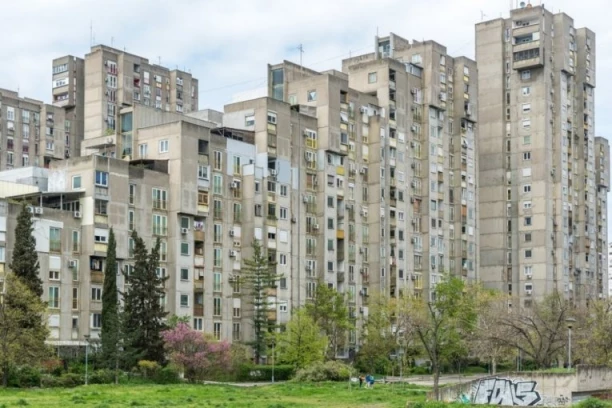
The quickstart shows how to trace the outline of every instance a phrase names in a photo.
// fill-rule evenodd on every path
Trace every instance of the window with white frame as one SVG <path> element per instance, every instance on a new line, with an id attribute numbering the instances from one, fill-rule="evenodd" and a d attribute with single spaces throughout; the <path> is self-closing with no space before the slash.
<path id="1" fill-rule="evenodd" d="M 167 153 L 169 150 L 169 141 L 167 140 L 160 140 L 159 143 L 159 153 Z"/>

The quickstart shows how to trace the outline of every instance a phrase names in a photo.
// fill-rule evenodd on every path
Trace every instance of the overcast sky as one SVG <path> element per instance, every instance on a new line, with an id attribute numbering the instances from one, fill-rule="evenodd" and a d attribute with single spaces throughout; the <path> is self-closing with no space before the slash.
<path id="1" fill-rule="evenodd" d="M 96 44 L 102 43 L 120 48 L 166 66 L 190 70 L 200 81 L 200 107 L 220 110 L 235 97 L 266 86 L 266 64 L 286 60 L 299 61 L 298 44 L 304 45 L 303 64 L 317 70 L 340 69 L 342 59 L 355 54 L 373 51 L 375 34 L 385 35 L 392 31 L 408 39 L 432 39 L 447 46 L 450 55 L 474 57 L 474 24 L 482 20 L 508 16 L 511 5 L 516 7 L 516 0 L 317 0 L 296 1 L 276 0 L 175 0 L 171 1 L 153 0 L 22 0 L 6 2 L 2 8 L 2 24 L 4 39 L 0 44 L 0 87 L 20 91 L 21 95 L 49 102 L 51 91 L 51 62 L 53 58 L 68 54 L 83 57 L 90 47 L 90 24 L 92 24 Z M 606 136 L 612 135 L 612 116 L 604 108 L 610 106 L 612 90 L 612 28 L 607 11 L 610 7 L 609 0 L 556 0 L 544 2 L 547 9 L 564 12 L 574 18 L 575 27 L 588 27 L 597 33 L 596 134 Z"/>

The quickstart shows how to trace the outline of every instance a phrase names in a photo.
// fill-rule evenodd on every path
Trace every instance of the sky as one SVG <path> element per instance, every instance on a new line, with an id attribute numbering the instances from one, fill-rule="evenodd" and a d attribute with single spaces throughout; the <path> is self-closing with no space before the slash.
<path id="1" fill-rule="evenodd" d="M 267 64 L 287 60 L 299 62 L 298 45 L 303 44 L 303 65 L 316 70 L 340 69 L 342 58 L 373 51 L 376 32 L 383 36 L 393 32 L 407 39 L 434 40 L 446 46 L 450 55 L 474 57 L 474 24 L 481 21 L 508 16 L 510 8 L 518 6 L 516 0 L 315 0 L 300 1 L 272 0 L 175 0 L 171 1 L 153 0 L 22 0 L 8 2 L 2 7 L 4 41 L 0 42 L 0 88 L 19 90 L 20 95 L 49 102 L 51 98 L 52 59 L 67 54 L 83 57 L 88 51 L 92 42 L 92 30 L 95 44 L 111 45 L 168 67 L 189 70 L 200 81 L 199 107 L 222 110 L 224 105 L 240 98 L 255 95 L 266 85 Z M 610 8 L 609 0 L 556 0 L 544 2 L 546 8 L 555 12 L 561 11 L 573 17 L 575 27 L 588 27 L 596 33 L 597 42 L 596 135 L 612 136 L 612 115 L 607 114 L 604 106 L 610 106 L 612 95 L 612 66 L 612 25 L 606 11 Z M 539 5 L 540 0 L 532 0 L 532 4 Z"/>

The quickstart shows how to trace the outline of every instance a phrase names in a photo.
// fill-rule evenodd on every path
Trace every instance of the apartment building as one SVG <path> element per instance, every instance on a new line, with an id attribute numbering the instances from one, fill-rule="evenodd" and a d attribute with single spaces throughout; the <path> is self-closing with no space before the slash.
<path id="1" fill-rule="evenodd" d="M 79 155 L 79 135 L 76 129 L 76 123 L 71 120 L 71 116 L 62 108 L 25 97 L 20 97 L 18 93 L 13 91 L 0 89 L 0 170 L 32 166 L 49 167 L 51 162 Z"/>
<path id="2" fill-rule="evenodd" d="M 182 113 L 194 112 L 198 110 L 198 81 L 189 73 L 177 69 L 171 70 L 165 67 L 151 63 L 145 58 L 103 45 L 92 46 L 89 53 L 82 59 L 69 56 L 58 58 L 53 61 L 53 95 L 54 103 L 71 107 L 73 114 L 83 122 L 84 141 L 80 151 L 83 156 L 111 149 L 108 153 L 120 158 L 131 157 L 133 153 L 132 140 L 125 137 L 117 122 L 120 109 L 127 106 L 140 105 L 167 112 Z"/>
<path id="3" fill-rule="evenodd" d="M 606 254 L 608 246 L 608 231 L 607 227 L 608 223 L 607 217 L 608 201 L 607 197 L 610 190 L 610 152 L 609 143 L 607 139 L 603 137 L 595 137 L 594 141 L 595 145 L 596 195 L 596 232 L 597 274 L 598 286 L 601 290 L 597 297 L 606 297 L 609 291 L 609 285 L 608 258 Z"/>
<path id="4" fill-rule="evenodd" d="M 585 302 L 603 295 L 600 277 L 603 252 L 598 252 L 598 235 L 607 236 L 607 226 L 603 222 L 599 233 L 596 217 L 599 195 L 608 187 L 597 185 L 599 168 L 595 166 L 594 110 L 593 103 L 596 74 L 595 34 L 587 28 L 575 28 L 572 18 L 562 13 L 555 14 L 541 6 L 529 6 L 511 11 L 510 16 L 476 24 L 476 57 L 478 64 L 479 100 L 480 232 L 482 240 L 480 274 L 485 285 L 505 291 L 513 297 L 517 305 L 530 306 L 532 298 L 539 298 L 556 289 L 572 301 Z"/>

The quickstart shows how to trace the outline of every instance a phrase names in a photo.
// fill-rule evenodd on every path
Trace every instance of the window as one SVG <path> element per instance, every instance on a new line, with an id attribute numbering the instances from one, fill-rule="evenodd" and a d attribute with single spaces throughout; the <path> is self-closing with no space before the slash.
<path id="1" fill-rule="evenodd" d="M 222 170 L 222 153 L 219 151 L 214 151 L 213 154 L 213 166 L 214 170 Z"/>
<path id="2" fill-rule="evenodd" d="M 214 297 L 213 300 L 213 316 L 221 316 L 222 310 L 222 299 L 219 297 Z"/>
<path id="3" fill-rule="evenodd" d="M 55 270 L 50 270 L 49 273 L 49 280 L 54 280 L 59 281 L 60 279 L 60 272 Z"/>
<path id="4" fill-rule="evenodd" d="M 334 208 L 335 198 L 332 196 L 328 196 L 327 199 L 327 206 L 330 208 Z"/>
<path id="5" fill-rule="evenodd" d="M 160 140 L 159 143 L 159 153 L 167 153 L 169 150 L 169 144 L 168 140 Z"/>
<path id="6" fill-rule="evenodd" d="M 288 311 L 288 303 L 285 301 L 283 301 L 279 303 L 279 311 L 283 313 L 287 313 Z"/>
<path id="7" fill-rule="evenodd" d="M 167 197 L 168 195 L 166 190 L 159 189 L 157 188 L 153 188 L 152 191 L 153 209 L 160 210 L 165 210 L 167 207 Z"/>
<path id="8" fill-rule="evenodd" d="M 98 287 L 92 287 L 91 290 L 91 299 L 92 301 L 96 301 L 98 302 L 102 300 L 102 288 Z"/>
<path id="9" fill-rule="evenodd" d="M 531 143 L 531 136 L 529 135 L 525 136 L 523 136 L 523 145 L 530 145 Z"/>
<path id="10" fill-rule="evenodd" d="M 198 167 L 198 178 L 201 179 L 208 180 L 209 178 L 208 166 L 200 165 Z"/>
<path id="11" fill-rule="evenodd" d="M 309 90 L 307 93 L 307 100 L 308 102 L 312 102 L 317 100 L 317 94 L 316 90 Z"/>
<path id="12" fill-rule="evenodd" d="M 529 184 L 527 184 L 523 186 L 523 191 L 524 193 L 528 193 L 531 192 L 531 185 Z"/>
<path id="13" fill-rule="evenodd" d="M 288 186 L 286 185 L 280 185 L 280 195 L 284 197 L 286 197 L 288 194 Z"/>
<path id="14" fill-rule="evenodd" d="M 80 189 L 81 187 L 81 177 L 80 175 L 78 176 L 73 176 L 72 179 L 72 189 Z"/>
<path id="15" fill-rule="evenodd" d="M 286 220 L 288 217 L 288 209 L 285 207 L 280 207 L 280 217 L 278 217 L 282 220 Z"/>
<path id="16" fill-rule="evenodd" d="M 526 104 L 522 104 L 522 112 L 525 113 L 529 113 L 531 111 L 531 107 L 530 103 L 524 103 Z"/>
<path id="17" fill-rule="evenodd" d="M 59 308 L 60 304 L 60 288 L 57 286 L 50 286 L 48 289 L 48 307 L 51 308 Z"/>
<path id="18" fill-rule="evenodd" d="M 530 249 L 525 249 L 524 254 L 525 258 L 531 258 L 532 256 L 532 250 Z"/>
<path id="19" fill-rule="evenodd" d="M 527 161 L 531 160 L 531 152 L 529 151 L 523 153 L 523 160 Z"/>
<path id="20" fill-rule="evenodd" d="M 377 72 L 372 72 L 368 74 L 368 83 L 376 83 L 377 81 Z"/>
<path id="21" fill-rule="evenodd" d="M 91 328 L 96 329 L 100 329 L 102 326 L 102 317 L 101 313 L 92 313 L 91 316 Z"/>
<path id="22" fill-rule="evenodd" d="M 157 214 L 153 214 L 152 217 L 152 223 L 153 223 L 152 227 L 152 231 L 153 235 L 164 236 L 167 234 L 167 216 Z"/>
<path id="23" fill-rule="evenodd" d="M 526 209 L 530 209 L 532 206 L 532 202 L 530 201 L 524 201 L 523 204 L 523 208 Z"/>
<path id="24" fill-rule="evenodd" d="M 255 124 L 255 116 L 253 115 L 246 115 L 245 118 L 245 126 L 249 127 L 250 126 L 254 126 Z"/>
<path id="25" fill-rule="evenodd" d="M 180 247 L 182 257 L 183 256 L 189 256 L 189 243 L 187 242 L 181 242 Z"/>
<path id="26" fill-rule="evenodd" d="M 529 119 L 524 119 L 522 122 L 522 127 L 525 128 L 530 128 L 531 124 L 531 120 Z"/>
<path id="27" fill-rule="evenodd" d="M 287 265 L 287 255 L 285 254 L 279 254 L 279 265 Z"/>
<path id="28" fill-rule="evenodd" d="M 201 318 L 194 318 L 193 321 L 193 329 L 199 331 L 203 331 L 203 319 Z"/>
<path id="29" fill-rule="evenodd" d="M 147 156 L 148 144 L 144 143 L 143 144 L 139 144 L 139 157 L 142 158 L 147 158 Z"/>
<path id="30" fill-rule="evenodd" d="M 181 294 L 180 297 L 180 307 L 185 308 L 189 307 L 189 295 L 187 294 Z"/>
<path id="31" fill-rule="evenodd" d="M 532 234 L 530 233 L 525 233 L 524 236 L 524 241 L 527 242 L 531 242 L 532 240 Z"/>
<path id="32" fill-rule="evenodd" d="M 220 322 L 216 322 L 214 323 L 213 324 L 213 332 L 215 340 L 220 340 L 221 338 L 221 331 L 222 325 Z"/>
<path id="33" fill-rule="evenodd" d="M 276 124 L 277 122 L 277 114 L 273 112 L 269 111 L 268 111 L 267 115 L 267 119 L 268 123 L 272 124 Z"/>
<path id="34" fill-rule="evenodd" d="M 522 87 L 522 95 L 525 96 L 529 96 L 531 92 L 531 87 L 529 86 L 526 86 Z"/>
<path id="35" fill-rule="evenodd" d="M 77 287 L 73 287 L 72 292 L 72 308 L 73 310 L 78 309 L 79 303 L 79 293 L 78 295 L 79 290 Z"/>
<path id="36" fill-rule="evenodd" d="M 526 216 L 528 217 L 524 217 L 524 225 L 527 226 L 531 226 L 532 224 L 532 217 L 530 216 Z"/>
<path id="37" fill-rule="evenodd" d="M 531 71 L 529 70 L 524 70 L 520 72 L 521 76 L 522 81 L 523 80 L 527 80 L 531 78 Z"/>
<path id="38" fill-rule="evenodd" d="M 95 184 L 98 186 L 108 187 L 108 173 L 106 172 L 100 171 L 96 171 L 95 176 Z"/>

